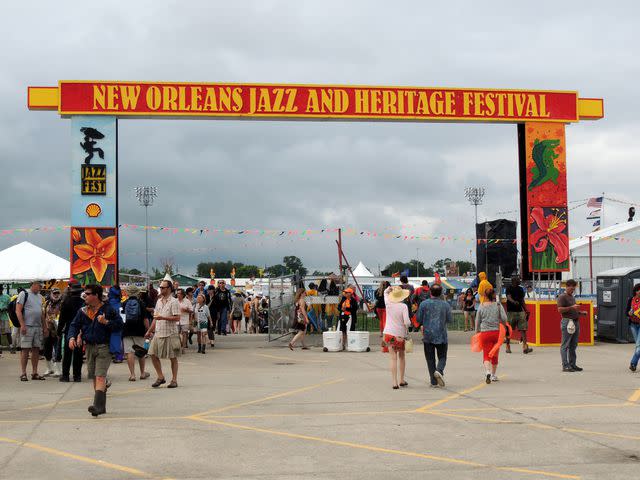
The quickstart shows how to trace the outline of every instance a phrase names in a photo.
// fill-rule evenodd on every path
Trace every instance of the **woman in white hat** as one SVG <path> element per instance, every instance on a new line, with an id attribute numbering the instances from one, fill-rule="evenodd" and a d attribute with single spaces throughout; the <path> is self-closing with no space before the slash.
<path id="1" fill-rule="evenodd" d="M 398 389 L 409 385 L 404 379 L 405 371 L 405 340 L 408 335 L 408 328 L 411 323 L 407 306 L 403 301 L 412 293 L 407 289 L 403 289 L 399 286 L 387 287 L 384 293 L 384 297 L 386 308 L 386 323 L 383 331 L 384 337 L 384 344 L 388 347 L 390 356 L 391 366 L 392 385 L 393 389 Z"/>

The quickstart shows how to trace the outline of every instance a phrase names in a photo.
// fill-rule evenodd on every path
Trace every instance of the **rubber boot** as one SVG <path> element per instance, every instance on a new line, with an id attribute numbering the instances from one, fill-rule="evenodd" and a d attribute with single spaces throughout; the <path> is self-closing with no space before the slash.
<path id="1" fill-rule="evenodd" d="M 47 362 L 47 369 L 44 373 L 43 375 L 45 376 L 49 376 L 53 374 L 54 372 L 53 366 L 53 362 L 49 360 Z"/>
<path id="2" fill-rule="evenodd" d="M 201 353 L 202 351 L 202 345 L 200 344 L 198 344 L 198 352 L 196 353 Z"/>
<path id="3" fill-rule="evenodd" d="M 201 353 L 204 354 L 205 354 L 205 350 L 206 344 L 203 344 L 202 347 Z"/>
<path id="4" fill-rule="evenodd" d="M 94 403 L 92 406 L 88 407 L 88 411 L 93 415 L 91 416 L 97 416 L 106 413 L 106 392 L 96 390 L 94 396 Z"/>

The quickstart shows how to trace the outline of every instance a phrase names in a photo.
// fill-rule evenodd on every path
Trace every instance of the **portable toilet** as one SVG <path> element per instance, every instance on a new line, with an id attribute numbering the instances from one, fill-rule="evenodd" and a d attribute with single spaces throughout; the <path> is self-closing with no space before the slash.
<path id="1" fill-rule="evenodd" d="M 631 295 L 633 287 L 640 282 L 640 266 L 613 269 L 601 272 L 597 276 L 597 304 L 598 308 L 597 325 L 597 334 L 599 338 L 609 339 L 624 343 L 632 342 L 633 338 L 630 331 L 628 318 L 626 310 L 627 302 Z"/>

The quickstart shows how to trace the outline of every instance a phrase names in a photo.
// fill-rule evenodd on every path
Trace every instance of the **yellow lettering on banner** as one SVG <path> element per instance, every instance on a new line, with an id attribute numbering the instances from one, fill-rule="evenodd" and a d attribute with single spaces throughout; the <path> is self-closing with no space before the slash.
<path id="1" fill-rule="evenodd" d="M 474 95 L 474 116 L 484 116 L 484 110 L 483 112 L 484 102 L 484 93 L 480 92 L 475 92 Z"/>
<path id="2" fill-rule="evenodd" d="M 381 107 L 381 101 L 380 94 L 381 94 L 380 90 L 375 90 L 373 89 L 369 91 L 370 93 L 370 113 L 380 114 L 381 112 L 380 105 Z"/>
<path id="3" fill-rule="evenodd" d="M 426 91 L 419 91 L 418 94 L 418 102 L 416 108 L 416 114 L 421 115 L 429 115 L 429 99 Z"/>
<path id="4" fill-rule="evenodd" d="M 179 86 L 178 89 L 178 109 L 181 111 L 189 111 L 191 110 L 191 106 L 186 104 L 186 86 Z"/>
<path id="5" fill-rule="evenodd" d="M 165 111 L 170 110 L 174 110 L 174 111 L 178 109 L 177 102 L 178 92 L 176 88 L 172 86 L 162 86 L 162 92 L 163 100 L 162 109 Z"/>
<path id="6" fill-rule="evenodd" d="M 217 111 L 217 99 L 215 89 L 214 87 L 207 87 L 203 107 L 203 111 Z"/>
<path id="7" fill-rule="evenodd" d="M 295 88 L 289 88 L 285 90 L 285 92 L 287 96 L 287 101 L 285 109 L 285 111 L 290 113 L 297 112 L 299 108 L 295 105 L 295 101 L 297 93 L 297 89 Z"/>
<path id="8" fill-rule="evenodd" d="M 407 91 L 406 94 L 408 98 L 407 105 L 407 114 L 413 115 L 415 113 L 414 109 L 414 105 L 416 92 L 414 91 Z"/>
<path id="9" fill-rule="evenodd" d="M 513 96 L 515 96 L 511 93 L 507 94 L 507 116 L 509 117 L 513 117 L 514 115 L 514 100 Z"/>
<path id="10" fill-rule="evenodd" d="M 236 112 L 241 110 L 243 106 L 243 100 L 241 95 L 242 93 L 242 88 L 238 87 L 237 87 L 233 89 L 232 94 L 232 98 L 234 102 L 233 109 Z"/>
<path id="11" fill-rule="evenodd" d="M 202 100 L 202 87 L 198 86 L 191 86 L 191 109 L 197 111 L 202 111 L 203 108 L 201 104 Z"/>
<path id="12" fill-rule="evenodd" d="M 219 100 L 218 111 L 222 111 L 226 109 L 226 111 L 231 111 L 231 102 L 232 92 L 230 87 L 221 87 L 219 90 Z"/>
<path id="13" fill-rule="evenodd" d="M 160 89 L 156 86 L 152 86 L 147 89 L 146 95 L 146 102 L 149 109 L 153 110 L 157 110 L 160 108 L 162 100 L 162 95 Z"/>
<path id="14" fill-rule="evenodd" d="M 122 100 L 122 105 L 124 110 L 135 110 L 136 108 L 141 89 L 140 85 L 122 85 L 120 89 Z"/>
<path id="15" fill-rule="evenodd" d="M 473 103 L 472 96 L 472 92 L 463 92 L 463 115 L 466 116 L 470 116 L 470 108 Z"/>
<path id="16" fill-rule="evenodd" d="M 355 89 L 355 112 L 358 113 L 365 113 L 363 114 L 369 113 L 369 98 L 367 92 L 361 89 Z"/>
<path id="17" fill-rule="evenodd" d="M 526 101 L 526 95 L 524 94 L 516 94 L 515 96 L 516 108 L 517 116 L 521 118 L 524 114 L 524 109 Z"/>
<path id="18" fill-rule="evenodd" d="M 93 105 L 93 110 L 101 109 L 105 109 L 105 85 L 93 85 L 93 96 L 94 100 Z"/>
<path id="19" fill-rule="evenodd" d="M 384 114 L 396 114 L 397 112 L 396 104 L 397 100 L 396 93 L 392 91 L 387 90 L 383 90 L 382 95 L 382 110 Z"/>
<path id="20" fill-rule="evenodd" d="M 537 100 L 534 94 L 528 94 L 527 97 L 526 116 L 531 117 L 538 117 L 538 109 Z"/>
<path id="21" fill-rule="evenodd" d="M 319 113 L 320 109 L 319 105 L 319 101 L 317 91 L 314 89 L 310 89 L 308 92 L 308 96 L 306 110 L 307 113 Z"/>
<path id="22" fill-rule="evenodd" d="M 445 114 L 448 115 L 454 115 L 455 113 L 455 92 L 445 92 Z"/>
<path id="23" fill-rule="evenodd" d="M 333 89 L 321 89 L 320 94 L 320 110 L 323 114 L 328 112 L 331 113 L 333 110 L 334 94 Z"/>
<path id="24" fill-rule="evenodd" d="M 398 92 L 397 99 L 397 105 L 398 103 L 397 111 L 400 115 L 405 113 L 405 101 L 404 103 L 406 91 L 401 90 Z"/>
<path id="25" fill-rule="evenodd" d="M 268 88 L 260 88 L 259 92 L 259 96 L 257 106 L 257 111 L 262 112 L 271 112 L 272 110 L 270 95 Z"/>
<path id="26" fill-rule="evenodd" d="M 438 115 L 442 115 L 444 110 L 443 93 L 442 91 L 436 91 L 431 94 L 429 101 L 429 105 L 430 109 L 434 114 Z"/>
<path id="27" fill-rule="evenodd" d="M 495 108 L 494 93 L 488 93 L 485 95 L 485 99 L 486 109 L 485 114 L 488 116 L 493 116 L 495 113 Z"/>
<path id="28" fill-rule="evenodd" d="M 274 88 L 272 92 L 276 95 L 275 96 L 273 107 L 273 111 L 276 112 L 284 112 L 285 110 L 283 103 L 284 95 L 284 89 L 282 88 Z"/>
<path id="29" fill-rule="evenodd" d="M 539 116 L 542 117 L 549 117 L 551 113 L 546 110 L 546 95 L 541 93 L 540 98 L 540 103 Z"/>
<path id="30" fill-rule="evenodd" d="M 498 101 L 498 117 L 504 117 L 505 113 L 504 104 L 506 96 L 506 94 L 504 93 L 498 93 L 495 95 Z"/>
<path id="31" fill-rule="evenodd" d="M 115 102 L 119 99 L 118 87 L 113 85 L 107 85 L 107 110 L 117 110 L 119 109 Z"/>

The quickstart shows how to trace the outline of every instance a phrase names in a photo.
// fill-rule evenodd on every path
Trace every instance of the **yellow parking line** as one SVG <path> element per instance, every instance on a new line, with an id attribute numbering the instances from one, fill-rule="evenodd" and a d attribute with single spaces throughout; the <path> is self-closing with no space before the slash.
<path id="1" fill-rule="evenodd" d="M 638 389 L 626 400 L 629 402 L 637 402 L 639 399 L 640 401 L 640 389 Z"/>
<path id="2" fill-rule="evenodd" d="M 299 413 L 280 413 L 268 414 L 246 415 L 211 415 L 207 418 L 222 419 L 256 418 L 268 418 L 291 417 L 308 417 L 331 416 L 352 416 L 383 415 L 402 414 L 415 413 L 415 410 L 390 410 L 384 411 L 369 411 L 347 412 L 341 412 L 319 413 L 315 412 Z"/>
<path id="3" fill-rule="evenodd" d="M 507 424 L 520 423 L 520 422 L 505 420 L 496 419 L 485 417 L 470 416 L 450 413 L 446 413 L 439 410 L 429 410 L 425 411 L 421 411 L 418 413 L 445 417 L 458 418 L 468 420 L 480 421 L 482 422 Z"/>
<path id="4" fill-rule="evenodd" d="M 279 356 L 266 354 L 255 353 L 254 356 L 258 356 L 280 360 L 290 361 L 304 363 L 329 363 L 329 360 L 319 360 L 305 359 L 297 357 L 296 358 L 292 357 Z"/>
<path id="5" fill-rule="evenodd" d="M 0 411 L 0 414 L 13 413 L 21 411 L 26 411 L 42 409 L 48 408 L 56 406 L 65 405 L 84 402 L 91 401 L 95 398 L 87 396 L 78 399 L 61 401 L 59 402 L 50 402 L 43 404 L 33 406 L 29 406 L 11 410 Z M 147 391 L 151 389 L 147 388 L 135 388 L 137 389 L 124 390 L 126 391 L 109 393 L 109 397 L 114 397 L 126 395 L 142 391 Z"/>
<path id="6" fill-rule="evenodd" d="M 94 422 L 97 420 L 90 416 L 80 418 L 48 418 L 44 419 L 38 418 L 23 420 L 0 420 L 0 424 L 14 424 L 37 423 L 67 423 L 90 422 Z M 154 421 L 173 420 L 183 420 L 189 417 L 184 416 L 161 416 L 139 417 L 101 417 L 100 422 L 119 421 L 145 421 L 150 420 Z"/>
<path id="7" fill-rule="evenodd" d="M 581 429 L 565 427 L 557 427 L 552 425 L 544 424 L 525 424 L 530 427 L 543 429 L 563 431 L 573 433 L 579 433 L 587 435 L 603 436 L 608 437 L 614 438 L 618 438 L 630 440 L 640 440 L 640 436 L 637 436 L 621 434 L 595 431 Z"/>
<path id="8" fill-rule="evenodd" d="M 485 382 L 484 382 L 468 389 L 464 390 L 461 392 L 455 393 L 444 398 L 429 404 L 423 406 L 416 409 L 416 412 L 424 412 L 438 406 L 455 399 L 483 388 L 489 385 Z"/>
<path id="9" fill-rule="evenodd" d="M 22 447 L 31 449 L 70 459 L 98 466 L 108 469 L 126 473 L 140 477 L 153 478 L 164 478 L 133 468 L 108 462 L 66 452 L 30 442 L 26 442 L 4 437 L 0 437 L 0 442 L 12 444 Z"/>
<path id="10" fill-rule="evenodd" d="M 579 479 L 579 476 L 546 471 L 534 470 L 523 468 L 491 465 L 449 457 L 378 447 L 370 445 L 348 442 L 313 436 L 292 433 L 243 425 L 198 417 L 191 417 L 193 420 L 242 430 L 257 432 L 297 439 L 305 440 L 358 449 L 403 456 L 421 458 L 446 463 L 463 465 L 480 468 L 487 468 L 496 470 L 513 472 L 557 478 L 572 479 Z"/>
<path id="11" fill-rule="evenodd" d="M 567 409 L 592 408 L 601 408 L 622 407 L 639 406 L 631 403 L 602 403 L 600 404 L 552 405 L 526 406 L 487 407 L 477 408 L 444 408 L 436 410 L 439 412 L 489 412 L 503 410 L 513 411 L 530 410 L 544 410 Z"/>
<path id="12" fill-rule="evenodd" d="M 193 414 L 189 418 L 205 416 L 245 406 L 263 402 L 278 398 L 289 396 L 311 390 L 324 386 L 335 384 L 344 381 L 343 377 L 338 379 L 332 380 L 285 392 L 250 401 L 248 401 L 230 405 L 223 407 Z"/>

